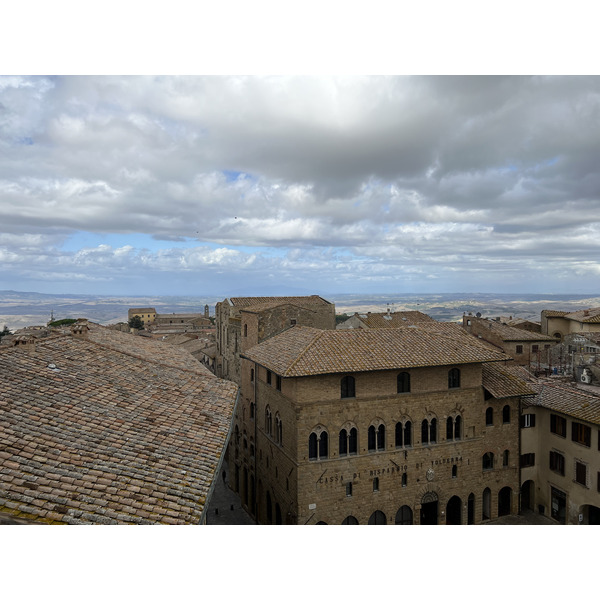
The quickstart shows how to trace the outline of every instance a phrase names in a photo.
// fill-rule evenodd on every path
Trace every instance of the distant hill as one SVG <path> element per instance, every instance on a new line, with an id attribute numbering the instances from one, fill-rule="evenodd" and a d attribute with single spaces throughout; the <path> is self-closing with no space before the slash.
<path id="1" fill-rule="evenodd" d="M 583 295 L 511 294 L 456 293 L 442 294 L 327 294 L 298 290 L 292 294 L 292 288 L 286 291 L 292 295 L 307 295 L 315 293 L 336 304 L 336 313 L 373 312 L 383 312 L 389 307 L 392 311 L 407 310 L 419 310 L 440 321 L 459 321 L 465 312 L 480 313 L 485 317 L 510 316 L 539 321 L 541 310 L 546 309 L 571 311 L 600 305 L 600 296 L 592 297 Z M 50 319 L 51 313 L 57 319 L 84 317 L 103 325 L 126 321 L 128 309 L 134 307 L 154 307 L 159 312 L 202 312 L 208 303 L 212 316 L 216 303 L 236 294 L 225 296 L 101 296 L 65 294 L 49 294 L 0 290 L 0 329 L 6 325 L 13 331 L 24 326 L 46 324 Z M 240 290 L 239 295 L 285 295 L 270 289 L 250 290 Z"/>

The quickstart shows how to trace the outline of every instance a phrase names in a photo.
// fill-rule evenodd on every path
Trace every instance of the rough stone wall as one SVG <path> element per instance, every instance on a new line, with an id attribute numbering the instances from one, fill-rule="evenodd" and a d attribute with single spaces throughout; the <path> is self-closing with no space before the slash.
<path id="1" fill-rule="evenodd" d="M 395 522 L 396 511 L 405 504 L 412 508 L 414 523 L 419 523 L 420 502 L 426 492 L 434 492 L 438 497 L 438 523 L 445 523 L 447 504 L 452 495 L 460 497 L 462 522 L 467 523 L 467 502 L 469 494 L 475 494 L 474 519 L 476 524 L 482 521 L 482 494 L 487 486 L 491 491 L 491 518 L 498 516 L 498 492 L 505 486 L 511 487 L 511 513 L 518 511 L 518 402 L 510 400 L 511 416 L 510 423 L 502 424 L 502 408 L 507 401 L 485 401 L 481 385 L 481 365 L 470 365 L 461 367 L 461 388 L 448 390 L 447 367 L 411 370 L 411 394 L 396 394 L 396 371 L 356 374 L 356 398 L 340 399 L 340 375 L 283 379 L 281 392 L 277 391 L 275 373 L 270 386 L 266 382 L 266 369 L 258 369 L 256 405 L 256 479 L 261 482 L 258 497 L 258 521 L 266 522 L 266 490 L 270 491 L 273 502 L 273 523 L 275 518 L 275 504 L 279 503 L 286 523 L 286 515 L 293 523 L 340 523 L 349 515 L 355 516 L 362 525 L 376 509 L 385 513 L 388 524 Z M 308 437 L 317 425 L 323 427 L 329 435 L 329 455 L 326 460 L 310 461 L 308 457 Z M 349 422 L 358 428 L 358 456 L 339 457 L 339 430 Z M 395 445 L 395 423 L 403 417 L 413 421 L 412 447 L 397 449 Z M 367 444 L 368 427 L 373 423 L 386 425 L 385 451 L 369 452 Z M 273 429 L 277 412 L 283 420 L 283 445 L 279 445 L 265 433 L 264 415 L 267 404 L 271 410 Z M 421 420 L 437 416 L 437 444 L 421 444 Z M 463 420 L 461 441 L 446 440 L 446 417 L 461 414 Z M 483 472 L 482 457 L 485 452 L 494 452 L 495 469 Z M 486 426 L 485 413 L 489 406 L 494 407 L 495 417 L 494 426 Z M 509 450 L 509 465 L 502 467 L 503 450 Z M 346 485 L 349 481 L 353 484 L 352 497 L 346 497 Z M 373 491 L 373 477 L 379 477 L 379 491 Z M 458 470 L 456 479 L 451 476 L 454 464 Z M 407 475 L 406 487 L 402 486 L 402 473 Z"/>

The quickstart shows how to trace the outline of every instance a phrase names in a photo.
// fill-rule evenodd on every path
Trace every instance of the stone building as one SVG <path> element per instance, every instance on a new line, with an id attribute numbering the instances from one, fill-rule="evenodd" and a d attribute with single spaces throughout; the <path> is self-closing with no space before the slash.
<path id="1" fill-rule="evenodd" d="M 241 366 L 240 353 L 268 338 L 295 325 L 309 326 L 321 329 L 335 329 L 335 305 L 316 295 L 295 297 L 243 297 L 226 299 L 215 306 L 216 328 L 216 349 L 215 372 L 219 376 L 241 384 Z"/>
<path id="2" fill-rule="evenodd" d="M 523 381 L 504 372 L 501 365 L 507 356 L 486 346 L 454 324 L 432 323 L 391 329 L 320 330 L 307 327 L 293 327 L 243 352 L 242 398 L 236 414 L 229 452 L 230 482 L 247 509 L 260 523 L 317 524 L 476 524 L 518 511 L 519 477 L 519 414 L 521 398 L 533 393 Z"/>
<path id="3" fill-rule="evenodd" d="M 128 311 L 128 321 L 135 317 L 139 317 L 144 327 L 153 324 L 156 318 L 156 310 L 153 308 L 130 308 Z"/>
<path id="4" fill-rule="evenodd" d="M 570 312 L 551 310 L 543 310 L 541 313 L 541 329 L 542 333 L 556 338 L 560 341 L 568 334 L 588 332 L 600 332 L 600 307 Z"/>
<path id="5" fill-rule="evenodd" d="M 530 367 L 539 370 L 548 368 L 552 365 L 551 350 L 558 340 L 547 335 L 509 326 L 498 321 L 477 317 L 469 314 L 463 316 L 463 326 L 467 332 L 499 348 L 514 360 L 516 364 Z"/>
<path id="6" fill-rule="evenodd" d="M 352 316 L 341 323 L 337 325 L 337 329 L 361 329 L 384 328 L 394 328 L 417 324 L 425 322 L 436 322 L 431 317 L 419 311 L 401 311 L 393 312 L 389 311 L 381 313 L 356 313 Z"/>
<path id="7" fill-rule="evenodd" d="M 206 512 L 228 441 L 238 390 L 236 384 L 218 379 L 186 351 L 163 343 L 115 331 L 81 320 L 70 331 L 38 339 L 21 339 L 14 348 L 0 349 L 0 513 L 6 521 L 57 524 L 197 524 L 205 522 Z"/>
<path id="8" fill-rule="evenodd" d="M 593 393 L 590 386 L 585 390 L 570 383 L 547 380 L 530 380 L 529 385 L 538 393 L 535 397 L 524 400 L 521 420 L 522 432 L 521 463 L 521 508 L 534 510 L 550 517 L 563 524 L 600 524 L 600 395 Z"/>

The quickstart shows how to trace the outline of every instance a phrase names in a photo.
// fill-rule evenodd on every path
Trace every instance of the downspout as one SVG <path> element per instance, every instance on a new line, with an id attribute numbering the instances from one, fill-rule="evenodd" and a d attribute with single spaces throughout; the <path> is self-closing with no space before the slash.
<path id="1" fill-rule="evenodd" d="M 253 391 L 254 397 L 254 438 L 255 442 L 254 451 L 254 470 L 255 480 L 253 488 L 253 504 L 256 524 L 258 522 L 257 488 L 258 486 L 258 468 L 257 464 L 258 444 L 257 424 L 258 418 L 257 386 L 258 374 L 257 363 L 253 361 L 254 369 Z"/>

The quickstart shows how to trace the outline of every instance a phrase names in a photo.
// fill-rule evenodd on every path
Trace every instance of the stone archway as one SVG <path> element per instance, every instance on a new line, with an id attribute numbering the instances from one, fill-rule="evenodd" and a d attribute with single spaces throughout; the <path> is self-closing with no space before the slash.
<path id="1" fill-rule="evenodd" d="M 447 504 L 446 509 L 446 525 L 462 525 L 462 503 L 461 498 L 455 495 L 451 497 Z"/>
<path id="2" fill-rule="evenodd" d="M 439 499 L 437 493 L 430 491 L 424 494 L 421 499 L 420 520 L 420 525 L 438 525 L 438 511 Z"/>
<path id="3" fill-rule="evenodd" d="M 521 511 L 530 510 L 534 510 L 534 505 L 535 499 L 534 495 L 535 491 L 535 486 L 533 480 L 527 480 L 522 484 L 521 489 Z"/>

